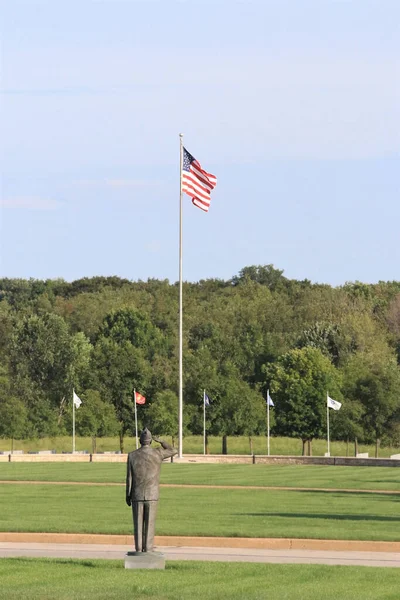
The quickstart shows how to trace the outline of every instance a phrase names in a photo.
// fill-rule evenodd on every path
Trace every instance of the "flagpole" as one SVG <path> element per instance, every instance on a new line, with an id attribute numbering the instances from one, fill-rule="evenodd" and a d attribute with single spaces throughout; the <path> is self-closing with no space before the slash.
<path id="1" fill-rule="evenodd" d="M 137 416 L 137 412 L 136 395 L 136 391 L 134 388 L 134 398 L 135 416 L 135 429 L 136 445 L 136 449 L 138 449 L 138 435 Z"/>
<path id="2" fill-rule="evenodd" d="M 270 455 L 270 409 L 269 392 L 269 388 L 267 391 L 267 453 L 269 457 Z"/>
<path id="3" fill-rule="evenodd" d="M 73 437 L 72 452 L 74 455 L 75 451 L 75 409 L 74 392 L 74 388 L 73 391 L 73 403 L 72 401 L 73 409 Z"/>
<path id="4" fill-rule="evenodd" d="M 204 388 L 203 395 L 203 453 L 205 456 L 206 452 L 206 414 L 205 395 L 205 390 Z"/>
<path id="5" fill-rule="evenodd" d="M 329 395 L 327 391 L 327 439 L 328 449 L 327 453 L 329 457 L 330 455 L 330 438 L 329 421 L 329 414 L 328 397 Z"/>
<path id="6" fill-rule="evenodd" d="M 183 157 L 183 134 L 179 133 L 180 143 L 180 185 L 179 236 L 179 415 L 178 419 L 179 423 L 178 442 L 178 457 L 182 459 L 182 433 L 183 411 L 183 304 L 182 281 L 182 212 L 183 204 L 182 179 Z"/>

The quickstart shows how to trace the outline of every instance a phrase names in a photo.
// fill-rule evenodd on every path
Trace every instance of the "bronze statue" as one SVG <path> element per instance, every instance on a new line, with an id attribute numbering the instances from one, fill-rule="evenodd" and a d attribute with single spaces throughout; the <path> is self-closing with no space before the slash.
<path id="1" fill-rule="evenodd" d="M 163 460 L 177 454 L 177 450 L 167 443 L 152 436 L 146 427 L 140 434 L 140 448 L 129 453 L 127 461 L 126 494 L 126 502 L 128 506 L 132 506 L 134 529 L 135 546 L 136 552 L 153 552 L 156 514 L 159 495 L 159 481 L 161 464 Z M 158 448 L 150 448 L 152 440 L 161 444 Z"/>

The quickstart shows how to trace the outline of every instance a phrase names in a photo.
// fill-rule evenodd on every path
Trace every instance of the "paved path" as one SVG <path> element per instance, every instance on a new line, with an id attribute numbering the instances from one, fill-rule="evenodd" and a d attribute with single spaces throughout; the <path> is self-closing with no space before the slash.
<path id="1" fill-rule="evenodd" d="M 355 552 L 368 553 L 400 553 L 400 542 L 388 541 L 370 541 L 319 539 L 289 538 L 256 538 L 205 536 L 163 536 L 155 535 L 155 544 L 160 547 L 222 548 L 230 548 L 251 550 L 300 551 Z M 77 545 L 101 545 L 108 548 L 116 546 L 129 546 L 133 544 L 133 534 L 127 534 L 118 535 L 112 534 L 37 533 L 32 532 L 0 532 L 0 543 L 26 544 Z"/>
<path id="2" fill-rule="evenodd" d="M 156 550 L 164 553 L 167 560 L 183 560 L 266 563 L 348 565 L 384 567 L 400 567 L 400 553 L 386 552 L 364 552 L 301 550 L 271 550 L 247 548 L 222 548 L 157 546 Z M 0 542 L 0 557 L 37 557 L 91 559 L 97 558 L 123 560 L 126 552 L 133 549 L 131 545 L 77 544 L 62 544 L 10 542 Z"/>

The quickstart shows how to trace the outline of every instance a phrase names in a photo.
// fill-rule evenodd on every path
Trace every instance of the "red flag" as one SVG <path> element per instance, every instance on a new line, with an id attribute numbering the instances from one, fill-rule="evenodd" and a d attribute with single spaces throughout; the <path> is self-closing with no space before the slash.
<path id="1" fill-rule="evenodd" d="M 146 400 L 146 398 L 142 395 L 139 393 L 135 392 L 135 398 L 136 404 L 141 405 L 145 404 Z"/>
<path id="2" fill-rule="evenodd" d="M 182 191 L 191 197 L 194 205 L 206 212 L 208 212 L 211 198 L 210 195 L 211 191 L 215 188 L 217 182 L 217 178 L 203 169 L 198 161 L 183 147 L 182 185 Z"/>

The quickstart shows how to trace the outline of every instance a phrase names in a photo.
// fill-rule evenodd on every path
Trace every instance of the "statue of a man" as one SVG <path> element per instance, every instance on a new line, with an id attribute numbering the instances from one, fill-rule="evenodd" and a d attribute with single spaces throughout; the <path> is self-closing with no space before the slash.
<path id="1" fill-rule="evenodd" d="M 129 453 L 127 461 L 126 494 L 126 502 L 128 506 L 132 506 L 134 527 L 135 548 L 137 552 L 149 552 L 153 550 L 154 545 L 155 523 L 157 507 L 159 496 L 159 487 L 160 469 L 162 461 L 177 454 L 177 450 L 164 441 L 152 437 L 151 433 L 146 427 L 140 434 L 140 448 Z M 153 439 L 162 445 L 157 448 L 150 448 Z"/>

